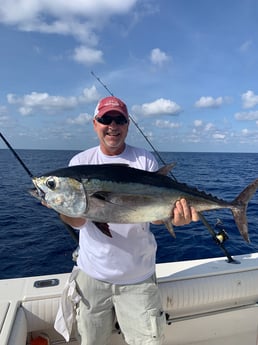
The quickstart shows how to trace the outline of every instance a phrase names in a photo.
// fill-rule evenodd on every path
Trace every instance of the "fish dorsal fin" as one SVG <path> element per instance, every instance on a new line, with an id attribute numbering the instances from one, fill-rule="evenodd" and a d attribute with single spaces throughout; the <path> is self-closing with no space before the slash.
<path id="1" fill-rule="evenodd" d="M 176 163 L 177 162 L 172 162 L 174 163 L 171 163 L 160 168 L 156 173 L 162 175 L 166 175 L 164 176 L 168 175 L 169 172 L 175 167 Z"/>

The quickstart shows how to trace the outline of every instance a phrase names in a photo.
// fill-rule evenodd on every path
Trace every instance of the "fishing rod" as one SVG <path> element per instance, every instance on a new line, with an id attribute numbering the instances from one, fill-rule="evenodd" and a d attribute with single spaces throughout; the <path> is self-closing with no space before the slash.
<path id="1" fill-rule="evenodd" d="M 17 153 L 12 147 L 7 140 L 0 131 L 0 136 L 7 146 L 9 148 L 16 158 L 20 163 L 31 179 L 33 176 L 33 175 L 22 160 Z"/>
<path id="2" fill-rule="evenodd" d="M 14 155 L 16 159 L 17 159 L 24 169 L 29 176 L 31 178 L 35 177 L 34 176 L 29 169 L 10 144 L 1 132 L 0 131 L 0 136 L 1 138 Z M 59 217 L 62 222 L 68 231 L 71 236 L 78 245 L 79 241 L 79 237 L 77 233 L 75 231 L 70 225 L 63 222 L 61 218 Z"/>
<path id="3" fill-rule="evenodd" d="M 228 239 L 228 237 L 224 229 L 217 233 L 216 233 L 212 227 L 208 222 L 201 212 L 198 212 L 199 217 L 200 219 L 207 228 L 212 237 L 216 243 L 221 249 L 228 259 L 228 263 L 238 263 L 235 259 L 234 260 L 224 246 L 224 242 Z M 159 153 L 149 139 L 144 133 L 143 131 L 134 119 L 130 113 L 129 117 L 133 123 L 142 135 L 153 150 L 161 162 L 165 165 L 167 164 L 163 159 Z M 111 96 L 115 96 L 114 95 L 104 82 L 92 71 L 91 72 L 92 76 L 102 85 Z M 169 172 L 172 178 L 177 182 L 177 178 L 173 175 L 171 171 Z"/>
<path id="4" fill-rule="evenodd" d="M 162 157 L 159 153 L 155 148 L 151 141 L 149 139 L 145 134 L 141 128 L 131 114 L 129 112 L 129 117 L 130 119 L 142 135 L 153 150 L 155 153 L 155 154 L 164 165 L 166 165 L 166 163 Z M 111 96 L 115 96 L 114 95 L 111 91 L 93 71 L 91 71 L 91 73 L 96 80 L 104 87 Z M 177 181 L 176 177 L 175 177 L 171 171 L 169 173 L 174 180 Z"/>
<path id="5" fill-rule="evenodd" d="M 223 252 L 227 258 L 229 263 L 239 264 L 240 262 L 236 260 L 231 256 L 227 250 L 224 245 L 224 243 L 228 238 L 228 236 L 224 229 L 221 229 L 217 234 L 214 230 L 203 215 L 201 214 L 203 213 L 199 212 L 198 213 L 200 219 L 207 228 L 212 237 L 215 242 L 220 248 Z M 222 225 L 221 221 L 219 219 L 214 227 Z"/>

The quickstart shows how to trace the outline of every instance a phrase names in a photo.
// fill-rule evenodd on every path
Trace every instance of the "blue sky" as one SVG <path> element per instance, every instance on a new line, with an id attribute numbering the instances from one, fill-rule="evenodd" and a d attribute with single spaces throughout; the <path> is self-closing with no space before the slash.
<path id="1" fill-rule="evenodd" d="M 92 70 L 114 94 L 126 101 L 130 113 L 157 149 L 161 151 L 197 151 L 258 152 L 258 2 L 254 0 L 106 0 L 0 0 L 0 128 L 2 133 L 16 149 L 67 149 L 82 150 L 98 144 L 98 140 L 92 128 L 92 117 L 97 101 L 109 94 L 92 75 Z M 148 144 L 131 122 L 128 143 L 149 148 Z M 0 148 L 5 148 L 4 143 L 0 142 Z"/>

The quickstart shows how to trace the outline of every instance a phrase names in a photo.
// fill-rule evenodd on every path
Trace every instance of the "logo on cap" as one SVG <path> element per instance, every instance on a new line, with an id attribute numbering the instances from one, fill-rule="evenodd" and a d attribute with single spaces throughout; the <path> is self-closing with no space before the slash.
<path id="1" fill-rule="evenodd" d="M 99 116 L 97 117 L 101 117 L 106 113 L 112 111 L 116 111 L 122 114 L 123 115 L 127 118 L 129 117 L 127 108 L 124 102 L 118 98 L 117 98 L 113 96 L 109 96 L 100 100 L 96 108 L 94 113 L 94 117 Z"/>

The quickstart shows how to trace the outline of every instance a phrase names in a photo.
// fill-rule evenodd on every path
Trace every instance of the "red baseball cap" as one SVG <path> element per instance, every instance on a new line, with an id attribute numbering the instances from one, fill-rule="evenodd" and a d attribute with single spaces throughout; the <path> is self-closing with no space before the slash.
<path id="1" fill-rule="evenodd" d="M 129 116 L 126 104 L 121 100 L 118 98 L 113 96 L 109 96 L 100 100 L 96 107 L 94 114 L 94 117 L 101 117 L 108 112 L 113 111 L 119 112 L 120 113 L 126 117 L 128 120 Z"/>

